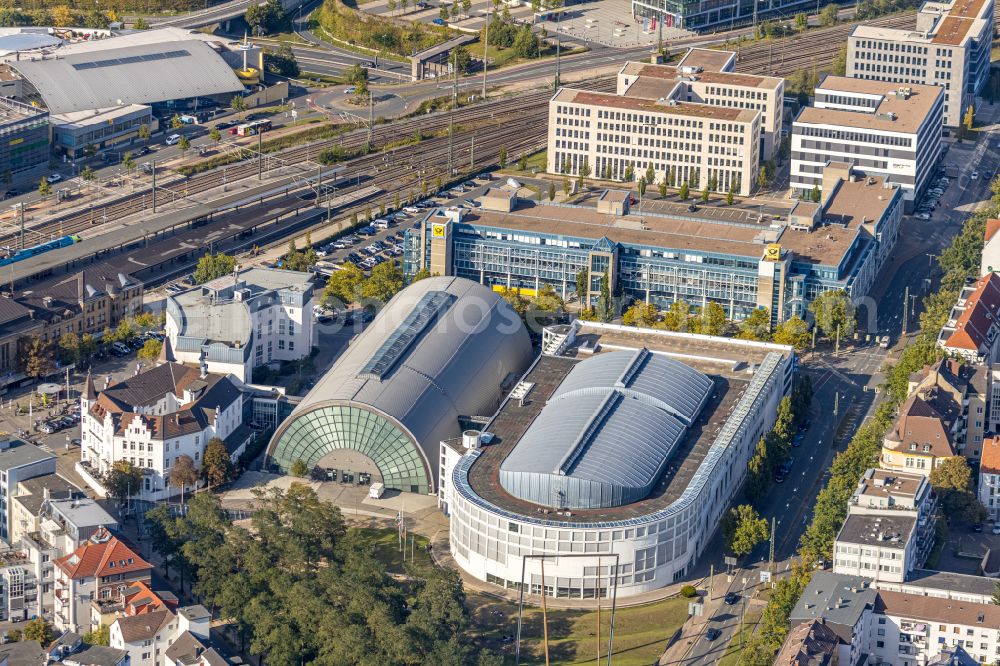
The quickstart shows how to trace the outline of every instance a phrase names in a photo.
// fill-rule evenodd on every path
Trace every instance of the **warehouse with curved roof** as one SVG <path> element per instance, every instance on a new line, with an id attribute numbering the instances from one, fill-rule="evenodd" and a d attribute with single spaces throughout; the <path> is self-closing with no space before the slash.
<path id="1" fill-rule="evenodd" d="M 435 277 L 415 282 L 388 302 L 368 328 L 362 332 L 276 431 L 267 450 L 272 462 L 285 471 L 298 459 L 313 467 L 327 454 L 346 449 L 369 459 L 377 468 L 386 487 L 418 493 L 435 492 L 439 441 L 460 435 L 462 418 L 491 415 L 531 361 L 532 347 L 524 324 L 507 302 L 489 288 L 461 278 Z"/>

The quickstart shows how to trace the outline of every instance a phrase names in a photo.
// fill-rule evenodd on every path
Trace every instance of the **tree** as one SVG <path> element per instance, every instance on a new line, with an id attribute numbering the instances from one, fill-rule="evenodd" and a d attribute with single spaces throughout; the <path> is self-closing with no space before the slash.
<path id="1" fill-rule="evenodd" d="M 142 140 L 146 140 L 150 139 L 151 135 L 151 131 L 149 125 L 145 124 L 141 124 L 137 132 L 138 138 Z"/>
<path id="2" fill-rule="evenodd" d="M 215 254 L 207 254 L 201 257 L 194 272 L 193 277 L 195 284 L 201 284 L 223 276 L 232 274 L 236 266 L 236 261 L 234 257 L 221 253 Z"/>
<path id="3" fill-rule="evenodd" d="M 587 268 L 583 267 L 576 273 L 576 290 L 577 296 L 585 307 L 587 305 L 586 301 L 589 290 L 589 272 Z"/>
<path id="4" fill-rule="evenodd" d="M 948 520 L 975 523 L 982 521 L 986 516 L 987 512 L 972 491 L 972 472 L 964 456 L 952 456 L 944 459 L 937 464 L 931 472 L 929 479 L 940 500 L 940 510 Z"/>
<path id="5" fill-rule="evenodd" d="M 190 149 L 191 145 L 189 139 L 185 136 L 181 136 L 181 137 L 177 145 L 178 149 L 183 153 Z"/>
<path id="6" fill-rule="evenodd" d="M 139 349 L 137 356 L 139 359 L 149 362 L 155 362 L 159 357 L 164 343 L 154 338 L 151 338 L 144 343 L 143 347 Z"/>
<path id="7" fill-rule="evenodd" d="M 109 646 L 110 642 L 110 625 L 102 624 L 96 629 L 88 632 L 83 635 L 83 641 L 90 645 Z"/>
<path id="8" fill-rule="evenodd" d="M 410 281 L 411 284 L 430 277 L 432 276 L 431 272 L 426 268 L 420 268 L 412 277 Z"/>
<path id="9" fill-rule="evenodd" d="M 301 458 L 296 458 L 293 462 L 289 470 L 289 474 L 295 477 L 302 478 L 306 476 L 309 472 L 308 466 L 306 464 Z"/>
<path id="10" fill-rule="evenodd" d="M 360 290 L 363 297 L 384 303 L 388 301 L 404 287 L 404 281 L 402 271 L 395 262 L 385 262 L 374 267 L 370 273 L 370 277 L 361 284 Z"/>
<path id="11" fill-rule="evenodd" d="M 738 557 L 746 556 L 760 543 L 768 539 L 770 535 L 768 521 L 760 517 L 756 510 L 750 505 L 742 504 L 730 509 L 723 519 L 722 527 L 727 540 L 729 550 Z"/>
<path id="12" fill-rule="evenodd" d="M 752 311 L 740 324 L 740 328 L 737 338 L 746 340 L 767 341 L 771 338 L 770 329 L 771 319 L 769 310 L 766 308 L 759 308 Z"/>
<path id="13" fill-rule="evenodd" d="M 175 129 L 180 129 L 184 127 L 184 123 L 178 113 L 175 113 L 171 119 L 171 128 L 177 130 Z"/>
<path id="14" fill-rule="evenodd" d="M 709 200 L 709 187 L 707 186 L 705 187 L 704 187 L 701 193 L 701 197 L 700 197 L 703 203 L 707 203 Z"/>
<path id="15" fill-rule="evenodd" d="M 63 364 L 74 364 L 79 362 L 80 358 L 80 341 L 76 334 L 70 332 L 64 334 L 58 341 L 60 360 Z"/>
<path id="16" fill-rule="evenodd" d="M 687 182 L 681 184 L 678 192 L 678 196 L 682 201 L 689 199 L 689 186 Z"/>
<path id="17" fill-rule="evenodd" d="M 647 184 L 653 184 L 655 181 L 655 170 L 653 166 L 652 162 L 648 163 L 644 174 L 645 178 Z"/>
<path id="18" fill-rule="evenodd" d="M 821 192 L 818 185 L 814 185 L 810 193 L 810 200 L 814 203 L 820 203 L 821 199 Z"/>
<path id="19" fill-rule="evenodd" d="M 734 201 L 735 194 L 733 185 L 732 187 L 731 185 L 726 194 L 725 201 L 727 205 L 732 205 Z"/>
<path id="20" fill-rule="evenodd" d="M 647 182 L 644 175 L 638 179 L 637 187 L 640 197 L 645 195 L 645 193 L 647 186 Z"/>
<path id="21" fill-rule="evenodd" d="M 210 139 L 217 144 L 222 141 L 222 135 L 219 129 L 213 127 L 210 131 L 209 134 Z"/>
<path id="22" fill-rule="evenodd" d="M 839 14 L 838 16 L 839 9 L 836 4 L 826 4 L 820 13 L 819 18 L 820 24 L 823 26 L 831 26 L 836 24 L 839 19 Z"/>
<path id="23" fill-rule="evenodd" d="M 85 181 L 93 181 L 96 175 L 94 171 L 90 165 L 87 165 L 81 170 L 80 175 L 81 179 Z"/>
<path id="24" fill-rule="evenodd" d="M 66 5 L 59 5 L 52 8 L 50 12 L 53 26 L 58 27 L 68 27 L 77 23 L 76 18 L 70 8 Z"/>
<path id="25" fill-rule="evenodd" d="M 845 290 L 832 290 L 824 292 L 810 302 L 809 310 L 814 316 L 817 325 L 825 336 L 829 338 L 839 335 L 842 340 L 853 333 L 856 326 L 856 312 Z"/>
<path id="26" fill-rule="evenodd" d="M 181 502 L 183 505 L 185 498 L 185 491 L 188 486 L 193 486 L 197 483 L 198 477 L 198 473 L 192 458 L 186 454 L 182 454 L 175 459 L 169 473 L 169 484 L 174 487 L 180 489 L 181 493 Z"/>
<path id="27" fill-rule="evenodd" d="M 520 317 L 524 317 L 526 311 L 529 306 L 529 300 L 520 294 L 519 290 L 504 287 L 501 291 L 500 295 Z"/>
<path id="28" fill-rule="evenodd" d="M 634 326 L 644 328 L 648 328 L 658 321 L 659 315 L 656 305 L 643 303 L 642 301 L 636 300 L 633 305 L 628 308 L 623 315 L 623 324 L 626 326 Z"/>
<path id="29" fill-rule="evenodd" d="M 276 0 L 267 0 L 264 4 L 255 4 L 248 7 L 244 17 L 245 21 L 255 35 L 269 34 L 273 32 L 277 32 L 290 27 L 290 22 L 280 1 Z"/>
<path id="30" fill-rule="evenodd" d="M 238 113 L 242 115 L 247 109 L 246 100 L 240 95 L 234 95 L 231 99 L 230 103 L 230 107 L 232 111 Z"/>
<path id="31" fill-rule="evenodd" d="M 458 46 L 452 50 L 452 61 L 457 72 L 462 73 L 468 72 L 472 62 L 472 56 L 466 47 L 462 46 Z"/>
<path id="32" fill-rule="evenodd" d="M 444 21 L 448 21 L 450 14 L 447 6 L 442 5 L 439 10 L 439 17 Z"/>
<path id="33" fill-rule="evenodd" d="M 601 320 L 606 322 L 611 320 L 614 315 L 610 289 L 610 284 L 608 272 L 606 270 L 601 277 L 599 299 L 597 305 L 597 310 L 598 316 Z"/>
<path id="34" fill-rule="evenodd" d="M 540 54 L 540 44 L 538 36 L 533 32 L 531 24 L 525 23 L 518 29 L 512 45 L 515 54 L 521 58 L 531 59 L 538 58 Z"/>
<path id="35" fill-rule="evenodd" d="M 132 27 L 135 30 L 149 30 L 151 26 L 146 19 L 140 16 L 133 22 Z"/>
<path id="36" fill-rule="evenodd" d="M 341 270 L 334 272 L 329 279 L 323 293 L 322 300 L 323 304 L 328 307 L 336 305 L 348 305 L 358 300 L 361 284 L 364 280 L 364 273 L 354 264 L 347 263 Z"/>
<path id="37" fill-rule="evenodd" d="M 773 336 L 773 342 L 784 345 L 790 345 L 799 351 L 803 351 L 809 346 L 811 339 L 807 323 L 798 316 L 794 315 L 778 325 L 775 329 Z"/>
<path id="38" fill-rule="evenodd" d="M 52 188 L 46 177 L 42 177 L 39 182 L 38 188 L 38 192 L 40 196 L 45 197 L 50 196 Z"/>
<path id="39" fill-rule="evenodd" d="M 30 641 L 36 641 L 43 646 L 49 646 L 53 639 L 53 632 L 52 627 L 47 621 L 40 617 L 36 617 L 25 624 L 23 631 L 23 639 Z"/>
<path id="40" fill-rule="evenodd" d="M 131 172 L 135 168 L 136 164 L 135 160 L 131 152 L 126 152 L 123 156 L 122 161 L 122 165 L 126 172 Z"/>
<path id="41" fill-rule="evenodd" d="M 706 335 L 720 336 L 724 334 L 728 324 L 724 308 L 719 303 L 713 302 L 709 302 L 702 310 L 699 314 L 697 332 Z"/>
<path id="42" fill-rule="evenodd" d="M 581 187 L 582 185 L 582 179 L 589 178 L 592 172 L 589 163 L 589 159 L 585 156 L 579 170 L 580 182 Z"/>
<path id="43" fill-rule="evenodd" d="M 847 48 L 846 45 L 838 49 L 831 66 L 831 74 L 838 76 L 843 76 L 846 74 L 847 60 Z"/>
<path id="44" fill-rule="evenodd" d="M 224 483 L 230 480 L 233 470 L 231 458 L 223 440 L 217 437 L 213 437 L 206 444 L 202 465 L 202 471 L 210 488 Z"/>
<path id="45" fill-rule="evenodd" d="M 143 474 L 142 470 L 123 459 L 112 464 L 111 469 L 104 475 L 103 484 L 109 496 L 115 499 L 120 503 L 124 503 L 129 497 L 140 492 L 143 479 Z"/>
<path id="46" fill-rule="evenodd" d="M 52 361 L 50 357 L 49 345 L 36 335 L 31 340 L 30 344 L 27 349 L 25 372 L 30 376 L 36 378 L 47 376 L 53 369 Z"/>
<path id="47" fill-rule="evenodd" d="M 527 155 L 522 155 L 518 160 L 518 167 L 517 165 L 518 170 L 523 172 L 527 170 Z"/>
<path id="48" fill-rule="evenodd" d="M 564 178 L 562 182 L 564 195 L 568 197 L 572 189 L 569 179 Z"/>
<path id="49" fill-rule="evenodd" d="M 543 284 L 531 302 L 531 306 L 535 311 L 549 313 L 558 312 L 562 310 L 564 306 L 562 299 L 555 290 L 553 286 L 549 284 Z"/>
<path id="50" fill-rule="evenodd" d="M 79 349 L 80 357 L 89 361 L 90 357 L 96 352 L 97 346 L 95 337 L 89 333 L 85 333 L 80 339 Z"/>
<path id="51" fill-rule="evenodd" d="M 668 187 L 665 180 L 660 182 L 658 186 L 658 191 L 660 198 L 665 198 L 668 193 Z"/>
<path id="52" fill-rule="evenodd" d="M 953 490 L 966 491 L 972 488 L 972 477 L 971 470 L 964 456 L 954 456 L 943 459 L 930 473 L 929 480 L 935 490 Z"/>
<path id="53" fill-rule="evenodd" d="M 506 167 L 507 157 L 507 150 L 506 146 L 501 146 L 499 152 L 499 159 L 498 164 L 501 169 Z"/>
<path id="54" fill-rule="evenodd" d="M 548 197 L 550 201 L 554 201 L 556 194 L 556 188 L 554 182 L 550 181 L 548 185 Z"/>
<path id="55" fill-rule="evenodd" d="M 663 316 L 662 326 L 665 330 L 674 331 L 685 331 L 688 329 L 690 316 L 690 305 L 685 301 L 679 300 L 673 302 Z"/>
<path id="56" fill-rule="evenodd" d="M 967 131 L 971 131 L 973 129 L 974 119 L 974 107 L 970 104 L 967 109 L 963 119 L 963 125 Z"/>
<path id="57" fill-rule="evenodd" d="M 767 167 L 763 164 L 759 169 L 757 182 L 760 189 L 764 189 L 767 187 L 769 180 Z"/>
<path id="58" fill-rule="evenodd" d="M 627 183 L 631 182 L 635 180 L 634 175 L 634 168 L 631 162 L 626 164 L 623 176 L 623 181 Z"/>
<path id="59" fill-rule="evenodd" d="M 794 16 L 795 22 L 795 27 L 800 31 L 805 31 L 808 27 L 808 15 L 803 12 L 799 12 Z"/>

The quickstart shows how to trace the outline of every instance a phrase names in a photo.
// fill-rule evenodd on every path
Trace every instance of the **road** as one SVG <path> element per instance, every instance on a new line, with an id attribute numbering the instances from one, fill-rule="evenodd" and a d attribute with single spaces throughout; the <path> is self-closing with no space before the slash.
<path id="1" fill-rule="evenodd" d="M 950 243 L 969 214 L 989 198 L 989 178 L 1000 164 L 1000 150 L 984 131 L 978 143 L 953 145 L 945 163 L 961 165 L 963 175 L 948 188 L 931 220 L 923 221 L 905 216 L 888 279 L 878 297 L 872 322 L 875 334 L 888 335 L 898 344 L 886 351 L 871 343 L 847 341 L 838 355 L 828 348 L 804 356 L 802 370 L 811 377 L 816 393 L 811 411 L 811 422 L 802 446 L 792 450 L 795 463 L 792 472 L 782 485 L 776 484 L 760 508 L 761 515 L 776 522 L 775 560 L 779 571 L 785 569 L 811 516 L 813 500 L 829 478 L 829 468 L 836 452 L 844 448 L 855 430 L 866 419 L 878 401 L 874 389 L 882 380 L 880 369 L 885 360 L 895 360 L 914 333 L 920 311 L 909 313 L 908 336 L 903 335 L 903 301 L 908 287 L 916 303 L 936 284 L 934 256 Z M 759 574 L 753 569 L 750 574 L 738 573 L 729 587 L 715 592 L 716 600 L 697 642 L 692 646 L 684 664 L 692 666 L 715 664 L 722 657 L 740 622 L 739 612 L 717 601 L 728 591 L 740 592 L 743 577 L 749 577 L 751 593 L 759 582 Z M 758 566 L 767 556 L 768 544 L 762 544 L 746 560 Z M 715 641 L 707 641 L 703 631 L 712 626 L 723 632 Z M 981 106 L 981 112 L 995 119 L 1000 113 L 1000 107 Z M 974 169 L 985 175 L 973 181 L 969 176 Z M 834 418 L 829 417 L 835 403 L 838 407 Z M 721 564 L 721 549 L 714 558 Z"/>

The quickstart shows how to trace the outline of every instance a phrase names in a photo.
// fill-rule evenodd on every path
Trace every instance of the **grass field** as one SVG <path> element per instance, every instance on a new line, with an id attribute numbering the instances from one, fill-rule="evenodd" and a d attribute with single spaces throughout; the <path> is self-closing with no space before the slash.
<path id="1" fill-rule="evenodd" d="M 687 600 L 678 598 L 638 607 L 618 609 L 615 616 L 615 651 L 611 662 L 617 666 L 647 666 L 655 662 L 665 648 L 668 640 L 687 619 Z M 576 664 L 593 663 L 597 657 L 597 611 L 549 610 L 548 615 L 549 655 L 551 664 Z M 478 594 L 469 594 L 468 601 L 478 633 L 495 653 L 504 655 L 505 663 L 513 663 L 514 643 L 503 638 L 516 635 L 517 605 Z M 522 632 L 522 664 L 544 664 L 541 608 L 526 607 Z M 610 606 L 604 605 L 601 615 L 601 653 L 606 659 L 608 630 L 610 625 Z"/>
<path id="2" fill-rule="evenodd" d="M 355 529 L 375 547 L 375 557 L 385 565 L 385 572 L 392 574 L 405 573 L 403 554 L 400 550 L 398 536 L 395 529 L 360 527 Z M 406 551 L 406 566 L 411 565 L 411 546 L 408 539 L 413 538 L 412 550 L 413 554 L 412 563 L 412 572 L 418 576 L 423 576 L 433 569 L 434 565 L 427 550 L 428 538 L 411 533 L 407 535 L 408 541 Z"/>

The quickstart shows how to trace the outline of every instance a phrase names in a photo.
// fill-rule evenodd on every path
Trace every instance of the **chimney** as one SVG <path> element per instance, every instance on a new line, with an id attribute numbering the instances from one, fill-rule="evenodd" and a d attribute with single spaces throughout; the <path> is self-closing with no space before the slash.
<path id="1" fill-rule="evenodd" d="M 84 273 L 80 272 L 77 277 L 77 294 L 78 302 L 82 304 L 84 302 L 85 286 Z"/>

